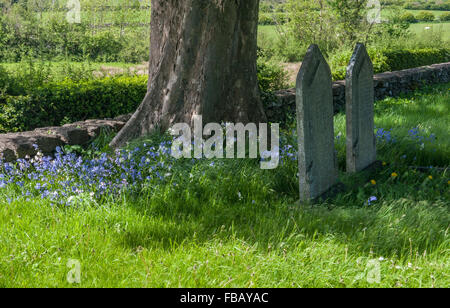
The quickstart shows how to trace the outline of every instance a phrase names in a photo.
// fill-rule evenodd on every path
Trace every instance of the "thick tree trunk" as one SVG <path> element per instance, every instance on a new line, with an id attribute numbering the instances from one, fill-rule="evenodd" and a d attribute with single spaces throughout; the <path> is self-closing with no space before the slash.
<path id="1" fill-rule="evenodd" d="M 148 134 L 157 129 L 165 130 L 177 123 L 187 123 L 192 125 L 193 115 L 202 115 L 204 123 L 237 122 L 248 123 L 265 121 L 265 114 L 260 99 L 256 70 L 257 34 L 259 0 L 152 0 L 151 40 L 148 93 L 132 118 L 112 142 L 111 146 L 116 148 L 124 145 L 131 139 Z"/>

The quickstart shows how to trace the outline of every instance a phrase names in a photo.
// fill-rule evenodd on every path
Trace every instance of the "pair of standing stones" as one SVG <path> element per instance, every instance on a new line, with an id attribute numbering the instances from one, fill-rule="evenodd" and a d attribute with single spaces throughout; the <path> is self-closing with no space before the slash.
<path id="1" fill-rule="evenodd" d="M 334 115 L 332 85 L 332 78 L 330 68 L 319 49 L 317 45 L 312 45 L 308 50 L 301 67 L 297 79 L 296 93 L 299 157 L 300 202 L 316 199 L 328 192 L 338 183 L 338 172 L 337 157 L 334 142 Z M 376 160 L 376 141 L 374 133 L 374 103 L 373 66 L 364 44 L 358 44 L 354 52 L 347 70 L 346 85 L 347 150 L 347 171 L 353 173 L 361 171 L 372 165 Z"/>

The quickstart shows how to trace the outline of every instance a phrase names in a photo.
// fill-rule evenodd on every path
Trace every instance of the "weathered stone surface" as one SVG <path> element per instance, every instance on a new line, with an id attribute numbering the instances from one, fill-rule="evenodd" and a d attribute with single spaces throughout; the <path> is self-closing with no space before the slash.
<path id="1" fill-rule="evenodd" d="M 43 154 L 48 155 L 52 154 L 58 146 L 69 145 L 83 145 L 99 135 L 102 129 L 107 129 L 113 132 L 120 130 L 125 124 L 125 122 L 114 120 L 89 120 L 65 125 L 60 127 L 53 127 L 39 128 L 33 131 L 18 133 L 0 134 L 0 158 L 4 161 L 8 162 L 28 156 L 32 157 L 37 154 L 36 145 Z"/>
<path id="2" fill-rule="evenodd" d="M 346 86 L 346 107 L 347 139 L 347 172 L 353 173 L 361 171 L 373 164 L 376 160 L 376 139 L 374 133 L 374 105 L 373 64 L 363 44 L 358 44 L 355 49 L 347 69 Z"/>
<path id="3" fill-rule="evenodd" d="M 57 146 L 62 146 L 64 143 L 59 136 L 54 136 L 37 132 L 23 132 L 25 133 L 7 134 L 0 135 L 0 155 L 4 161 L 11 161 L 18 158 L 23 158 L 27 156 L 33 156 L 37 154 L 37 151 L 34 146 L 37 145 L 40 151 L 45 154 L 49 154 L 53 152 Z"/>
<path id="4" fill-rule="evenodd" d="M 131 118 L 133 114 L 131 112 L 130 114 L 122 115 L 117 117 L 112 120 L 120 122 L 125 122 L 125 123 L 129 121 Z"/>
<path id="5" fill-rule="evenodd" d="M 82 145 L 88 142 L 91 138 L 86 128 L 79 127 L 74 125 L 66 125 L 68 126 L 56 127 L 39 128 L 34 131 L 44 134 L 57 137 L 61 139 L 65 144 L 72 145 Z"/>
<path id="6" fill-rule="evenodd" d="M 376 100 L 380 100 L 388 96 L 396 96 L 402 93 L 407 93 L 418 89 L 425 84 L 445 83 L 450 82 L 450 62 L 446 63 L 436 64 L 417 68 L 409 69 L 397 72 L 389 72 L 378 74 L 374 76 L 374 94 Z M 284 122 L 286 119 L 286 115 L 294 114 L 296 108 L 295 101 L 295 89 L 288 89 L 275 92 L 274 103 L 266 107 L 266 112 L 270 122 Z M 345 81 L 337 81 L 333 83 L 333 90 L 334 112 L 345 110 Z"/>
<path id="7" fill-rule="evenodd" d="M 297 109 L 298 141 L 299 145 L 299 169 L 300 201 L 307 201 L 315 199 L 328 191 L 336 184 L 338 173 L 334 142 L 333 101 L 331 72 L 329 67 L 319 49 L 316 45 L 312 45 L 308 50 L 301 67 L 297 79 L 296 97 Z"/>
<path id="8" fill-rule="evenodd" d="M 88 134 L 91 138 L 94 138 L 99 135 L 102 130 L 118 131 L 119 130 L 125 125 L 125 122 L 118 121 L 112 120 L 86 120 L 88 121 L 78 122 L 66 125 L 64 126 L 73 126 L 86 130 Z"/>

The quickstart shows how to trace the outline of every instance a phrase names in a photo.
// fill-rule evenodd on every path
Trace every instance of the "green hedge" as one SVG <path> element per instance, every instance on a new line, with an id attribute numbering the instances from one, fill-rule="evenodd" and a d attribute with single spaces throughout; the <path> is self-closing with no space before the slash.
<path id="1" fill-rule="evenodd" d="M 413 14 L 409 12 L 405 12 L 399 16 L 400 21 L 407 23 L 417 23 L 418 21 L 414 14 Z"/>
<path id="2" fill-rule="evenodd" d="M 450 12 L 445 12 L 440 16 L 440 20 L 443 21 L 450 21 Z"/>
<path id="3" fill-rule="evenodd" d="M 435 15 L 431 12 L 424 11 L 417 14 L 416 17 L 419 21 L 426 22 L 433 22 L 435 19 Z"/>
<path id="4" fill-rule="evenodd" d="M 449 11 L 450 9 L 450 4 L 447 0 L 445 4 L 445 2 L 441 1 L 433 3 L 431 1 L 423 2 L 413 1 L 409 3 L 408 3 L 403 6 L 405 9 L 422 10 L 434 10 Z"/>
<path id="5" fill-rule="evenodd" d="M 390 71 L 395 71 L 417 67 L 450 61 L 450 49 L 440 48 L 441 49 L 431 48 L 424 48 L 426 49 L 408 50 L 383 50 L 369 49 L 369 54 L 372 60 L 374 67 L 374 73 L 380 73 Z M 332 69 L 334 80 L 341 80 L 345 79 L 346 73 L 346 68 L 350 60 L 352 54 L 351 50 L 337 54 L 330 59 L 330 65 Z"/>
<path id="6" fill-rule="evenodd" d="M 132 112 L 138 107 L 144 97 L 147 90 L 147 76 L 120 76 L 76 82 L 69 80 L 44 84 L 30 90 L 25 93 L 17 93 L 17 91 L 3 92 L 0 86 L 0 133 L 26 131 L 40 127 L 55 126 L 87 119 L 104 118 L 111 118 Z M 258 76 L 261 92 L 269 92 L 286 87 L 286 74 L 280 66 L 273 62 L 268 62 L 261 58 L 258 61 Z M 6 85 L 13 79 L 1 81 Z M 1 78 L 7 76 L 6 74 L 0 74 Z"/>
<path id="7" fill-rule="evenodd" d="M 278 12 L 274 13 L 260 13 L 259 16 L 259 25 L 270 25 L 283 24 L 287 22 L 288 21 L 288 17 L 286 13 Z"/>
<path id="8" fill-rule="evenodd" d="M 134 111 L 144 98 L 147 88 L 147 76 L 129 77 L 122 76 L 79 82 L 67 81 L 45 85 L 34 90 L 27 96 L 0 95 L 0 132 L 12 132 L 32 130 L 38 127 L 54 126 L 87 119 L 98 118 L 110 118 Z"/>
<path id="9" fill-rule="evenodd" d="M 133 112 L 143 99 L 147 90 L 147 76 L 120 76 L 76 82 L 69 80 L 44 84 L 29 91 L 25 94 L 15 96 L 6 93 L 0 88 L 0 133 L 32 130 L 38 127 L 54 126 L 94 118 L 112 118 L 119 115 Z M 374 64 L 375 73 L 399 70 L 437 63 L 450 61 L 450 50 L 443 49 L 400 50 L 396 51 L 370 49 L 369 52 Z M 286 87 L 286 75 L 280 66 L 273 62 L 268 62 L 262 56 L 258 61 L 258 76 L 261 92 L 271 92 Z M 351 52 L 343 52 L 332 57 L 330 62 L 335 80 L 345 79 L 346 68 L 351 56 Z"/>

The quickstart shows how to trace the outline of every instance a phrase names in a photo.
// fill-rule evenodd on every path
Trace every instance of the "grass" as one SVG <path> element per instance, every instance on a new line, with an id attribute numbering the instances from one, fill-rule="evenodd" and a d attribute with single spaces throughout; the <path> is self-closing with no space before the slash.
<path id="1" fill-rule="evenodd" d="M 449 247 L 449 172 L 434 168 L 421 173 L 408 166 L 433 166 L 445 168 L 449 167 L 450 141 L 448 127 L 450 83 L 428 89 L 402 98 L 391 98 L 376 103 L 376 127 L 385 129 L 378 136 L 379 158 L 387 163 L 381 171 L 371 175 L 375 185 L 363 176 L 348 176 L 341 170 L 340 177 L 349 189 L 335 198 L 312 206 L 298 206 L 297 199 L 296 161 L 286 155 L 281 167 L 273 171 L 260 170 L 255 160 L 232 160 L 216 161 L 214 166 L 210 166 L 211 161 L 181 161 L 169 167 L 164 181 L 142 186 L 133 192 L 123 191 L 97 198 L 88 193 L 97 189 L 96 185 L 85 184 L 83 194 L 78 194 L 70 206 L 61 206 L 37 194 L 21 198 L 22 188 L 14 183 L 0 189 L 0 287 L 294 287 L 450 287 Z M 336 141 L 341 169 L 344 156 L 345 116 L 336 115 Z M 156 136 L 131 144 L 132 155 L 142 156 L 152 144 L 161 143 L 161 137 Z M 71 258 L 81 263 L 81 284 L 68 284 L 67 276 L 71 268 L 66 265 Z M 292 125 L 283 135 L 283 144 L 293 143 Z M 369 280 L 379 267 L 381 276 L 379 283 Z M 23 179 L 26 189 L 36 184 L 33 180 Z M 57 181 L 67 180 L 64 173 L 58 173 Z M 375 196 L 377 201 L 368 206 L 368 198 Z"/>
<path id="2" fill-rule="evenodd" d="M 120 11 L 97 11 L 99 12 L 82 11 L 80 14 L 81 22 L 85 24 L 93 25 L 116 24 L 128 23 L 136 26 L 136 24 L 149 24 L 151 15 L 150 10 L 122 10 Z M 54 19 L 66 20 L 67 12 L 43 12 L 42 15 L 42 19 L 44 22 Z"/>
<path id="3" fill-rule="evenodd" d="M 419 37 L 424 37 L 428 36 L 430 31 L 441 33 L 442 33 L 442 37 L 444 41 L 446 41 L 450 42 L 450 22 L 446 22 L 444 23 L 423 23 L 411 24 L 410 27 L 410 31 L 415 34 Z M 425 29 L 429 27 L 431 29 Z"/>
<path id="4" fill-rule="evenodd" d="M 406 9 L 405 11 L 409 12 L 415 15 L 417 15 L 422 12 L 429 12 L 434 14 L 436 18 L 438 18 L 447 11 L 431 10 L 414 10 Z"/>
<path id="5" fill-rule="evenodd" d="M 126 69 L 134 67 L 138 64 L 133 63 L 113 62 L 95 62 L 87 61 L 83 62 L 65 61 L 33 61 L 35 66 L 40 66 L 44 67 L 49 70 L 54 75 L 64 75 L 64 73 L 67 73 L 67 67 L 76 70 L 85 70 L 100 71 L 104 67 L 110 67 Z M 5 68 L 8 72 L 13 73 L 25 67 L 29 67 L 31 65 L 26 61 L 21 62 L 9 63 L 0 63 L 1 66 Z"/>
<path id="6" fill-rule="evenodd" d="M 261 25 L 259 26 L 258 27 L 258 31 L 260 36 L 263 36 L 270 40 L 278 40 L 278 33 L 276 27 L 278 26 L 270 25 Z"/>
<path id="7" fill-rule="evenodd" d="M 441 33 L 443 41 L 450 41 L 450 25 L 449 21 L 444 23 L 421 23 L 411 24 L 409 30 L 414 34 L 420 39 L 426 38 L 430 32 L 434 32 Z M 276 26 L 270 25 L 259 26 L 259 34 L 260 40 L 266 40 L 274 42 L 279 40 L 279 35 L 276 29 Z M 431 29 L 424 29 L 428 27 Z"/>

